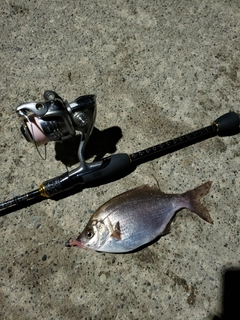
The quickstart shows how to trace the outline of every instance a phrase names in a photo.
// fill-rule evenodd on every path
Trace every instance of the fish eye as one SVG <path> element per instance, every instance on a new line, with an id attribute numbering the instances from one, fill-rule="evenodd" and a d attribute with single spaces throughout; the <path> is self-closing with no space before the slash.
<path id="1" fill-rule="evenodd" d="M 94 236 L 94 232 L 92 230 L 88 230 L 90 231 L 87 231 L 86 236 L 87 234 L 87 238 L 89 238 L 89 239 L 93 237 Z"/>

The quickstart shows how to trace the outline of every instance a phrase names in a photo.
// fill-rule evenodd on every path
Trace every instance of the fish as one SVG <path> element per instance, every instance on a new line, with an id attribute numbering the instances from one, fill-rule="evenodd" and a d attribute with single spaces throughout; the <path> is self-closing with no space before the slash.
<path id="1" fill-rule="evenodd" d="M 196 214 L 201 218 L 212 225 L 213 221 L 206 207 L 199 200 L 208 193 L 213 182 L 209 181 L 193 189 L 181 194 L 168 194 L 164 193 L 157 188 L 146 185 L 140 186 L 125 192 L 114 197 L 98 208 L 92 216 L 84 229 L 77 239 L 66 243 L 66 247 L 78 247 L 102 252 L 117 253 L 123 253 L 136 251 L 145 246 L 169 232 L 170 224 L 176 213 L 184 208 L 189 210 Z"/>

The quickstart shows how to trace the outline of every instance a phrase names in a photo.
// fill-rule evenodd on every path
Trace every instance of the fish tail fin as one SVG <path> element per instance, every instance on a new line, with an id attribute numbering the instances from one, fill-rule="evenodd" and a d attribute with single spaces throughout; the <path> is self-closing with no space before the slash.
<path id="1" fill-rule="evenodd" d="M 188 204 L 187 208 L 198 215 L 200 217 L 204 220 L 213 225 L 213 221 L 207 209 L 204 205 L 200 203 L 200 199 L 208 193 L 211 187 L 212 182 L 210 181 L 209 181 L 199 186 L 192 190 L 186 192 L 184 195 L 188 200 Z"/>

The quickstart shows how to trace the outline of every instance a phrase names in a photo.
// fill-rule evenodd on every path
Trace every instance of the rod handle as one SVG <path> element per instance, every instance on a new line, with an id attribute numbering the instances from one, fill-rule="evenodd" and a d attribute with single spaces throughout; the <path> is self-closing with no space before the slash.
<path id="1" fill-rule="evenodd" d="M 131 162 L 129 155 L 124 153 L 115 154 L 103 159 L 100 164 L 95 170 L 83 171 L 77 171 L 73 174 L 65 173 L 55 178 L 43 182 L 40 188 L 40 192 L 41 196 L 47 197 L 51 197 L 68 190 L 76 186 L 80 185 L 85 188 L 91 186 L 112 182 L 119 179 L 133 171 L 134 167 Z"/>

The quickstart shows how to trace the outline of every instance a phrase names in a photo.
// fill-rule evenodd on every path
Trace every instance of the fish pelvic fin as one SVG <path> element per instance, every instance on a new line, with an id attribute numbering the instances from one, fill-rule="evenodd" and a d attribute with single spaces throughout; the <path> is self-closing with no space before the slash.
<path id="1" fill-rule="evenodd" d="M 204 220 L 213 225 L 213 221 L 206 207 L 200 202 L 201 198 L 205 196 L 209 191 L 211 187 L 212 181 L 209 181 L 199 186 L 192 190 L 186 192 L 184 195 L 188 200 L 190 204 L 186 207 L 190 210 L 195 213 Z"/>

